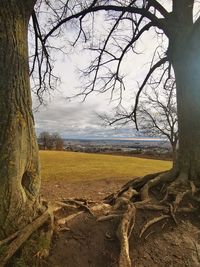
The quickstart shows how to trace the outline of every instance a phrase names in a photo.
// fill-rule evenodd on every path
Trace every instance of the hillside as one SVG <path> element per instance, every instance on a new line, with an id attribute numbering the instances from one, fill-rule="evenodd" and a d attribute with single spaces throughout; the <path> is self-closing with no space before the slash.
<path id="1" fill-rule="evenodd" d="M 119 156 L 95 154 L 91 154 L 75 152 L 40 151 L 42 178 L 42 194 L 49 199 L 53 198 L 53 199 L 65 197 L 82 197 L 91 198 L 98 200 L 110 193 L 116 190 L 127 181 L 136 177 L 151 173 L 169 169 L 171 166 L 171 161 L 166 161 L 146 159 L 134 157 Z"/>

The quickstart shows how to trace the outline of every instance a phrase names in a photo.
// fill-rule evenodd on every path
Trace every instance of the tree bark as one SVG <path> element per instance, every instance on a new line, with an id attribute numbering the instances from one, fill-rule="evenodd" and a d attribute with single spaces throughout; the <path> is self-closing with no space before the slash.
<path id="1" fill-rule="evenodd" d="M 177 144 L 172 142 L 171 144 L 172 150 L 172 156 L 173 168 L 177 167 L 176 166 L 177 160 Z"/>
<path id="2" fill-rule="evenodd" d="M 34 127 L 31 99 L 28 59 L 28 23 L 36 0 L 7 0 L 5 1 L 0 1 L 0 97 L 0 239 L 10 234 L 25 225 L 35 217 L 39 205 L 38 199 L 40 187 L 40 174 L 38 162 L 38 149 Z"/>
<path id="3" fill-rule="evenodd" d="M 172 62 L 174 68 L 176 80 L 177 94 L 178 123 L 179 125 L 179 138 L 178 161 L 178 166 L 180 170 L 184 175 L 183 176 L 187 177 L 194 182 L 196 186 L 200 187 L 200 63 L 199 40 L 193 36 L 195 38 L 190 38 L 190 34 L 186 35 L 185 33 L 185 38 L 181 38 L 178 42 L 175 42 L 175 47 L 173 55 Z"/>

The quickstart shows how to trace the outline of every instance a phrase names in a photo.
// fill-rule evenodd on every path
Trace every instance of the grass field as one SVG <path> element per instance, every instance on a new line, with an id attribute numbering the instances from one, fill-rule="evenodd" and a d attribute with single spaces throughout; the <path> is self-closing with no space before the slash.
<path id="1" fill-rule="evenodd" d="M 90 154 L 74 152 L 40 151 L 41 166 L 42 176 L 43 181 L 55 181 L 64 180 L 69 182 L 76 181 L 86 181 L 106 179 L 126 180 L 132 178 L 136 176 L 141 176 L 146 174 L 160 171 L 169 169 L 172 164 L 168 161 L 155 160 L 139 158 L 135 157 L 119 156 L 106 155 L 98 154 Z"/>

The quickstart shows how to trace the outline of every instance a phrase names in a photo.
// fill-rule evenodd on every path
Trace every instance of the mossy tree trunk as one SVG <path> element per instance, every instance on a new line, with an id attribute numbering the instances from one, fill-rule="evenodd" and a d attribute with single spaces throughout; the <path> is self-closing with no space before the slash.
<path id="1" fill-rule="evenodd" d="M 34 124 L 32 112 L 28 60 L 28 23 L 36 0 L 0 0 L 0 239 L 12 233 L 17 229 L 25 225 L 35 217 L 38 207 L 38 199 L 40 187 L 40 175 L 38 162 L 38 148 L 34 128 Z"/>

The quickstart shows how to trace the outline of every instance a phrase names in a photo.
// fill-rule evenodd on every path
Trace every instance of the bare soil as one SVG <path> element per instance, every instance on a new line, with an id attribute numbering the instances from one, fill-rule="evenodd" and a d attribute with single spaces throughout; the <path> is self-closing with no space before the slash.
<path id="1" fill-rule="evenodd" d="M 150 218 L 160 215 L 160 212 L 150 211 L 139 211 L 137 215 L 135 228 L 130 238 L 130 254 L 132 266 L 137 267 L 186 267 L 195 267 L 200 266 L 200 214 L 188 214 L 177 218 L 178 225 L 170 218 L 155 224 L 146 231 L 142 238 L 139 238 L 139 234 L 143 226 Z M 116 231 L 120 220 L 117 218 L 107 221 L 97 221 L 97 218 L 103 214 L 97 214 L 94 216 L 86 211 L 63 226 L 63 231 L 57 231 L 54 236 L 53 243 L 49 258 L 42 265 L 46 267 L 103 267 L 118 266 L 118 261 L 120 249 L 119 242 L 116 235 Z M 103 180 L 94 182 L 80 183 L 50 184 L 43 185 L 43 195 L 48 199 L 59 199 L 72 197 L 79 198 L 87 198 L 99 201 L 112 192 L 120 188 L 124 181 L 114 182 Z M 57 219 L 66 215 L 68 215 L 64 209 L 57 214 Z"/>
<path id="2" fill-rule="evenodd" d="M 121 188 L 121 186 L 127 182 L 128 181 L 124 180 L 114 181 L 105 179 L 103 180 L 92 181 L 82 182 L 68 182 L 60 181 L 52 182 L 54 181 L 48 182 L 43 182 L 42 187 L 41 193 L 44 198 L 48 200 L 54 200 L 70 198 L 85 198 L 90 200 L 99 201 L 101 200 L 110 194 Z"/>

